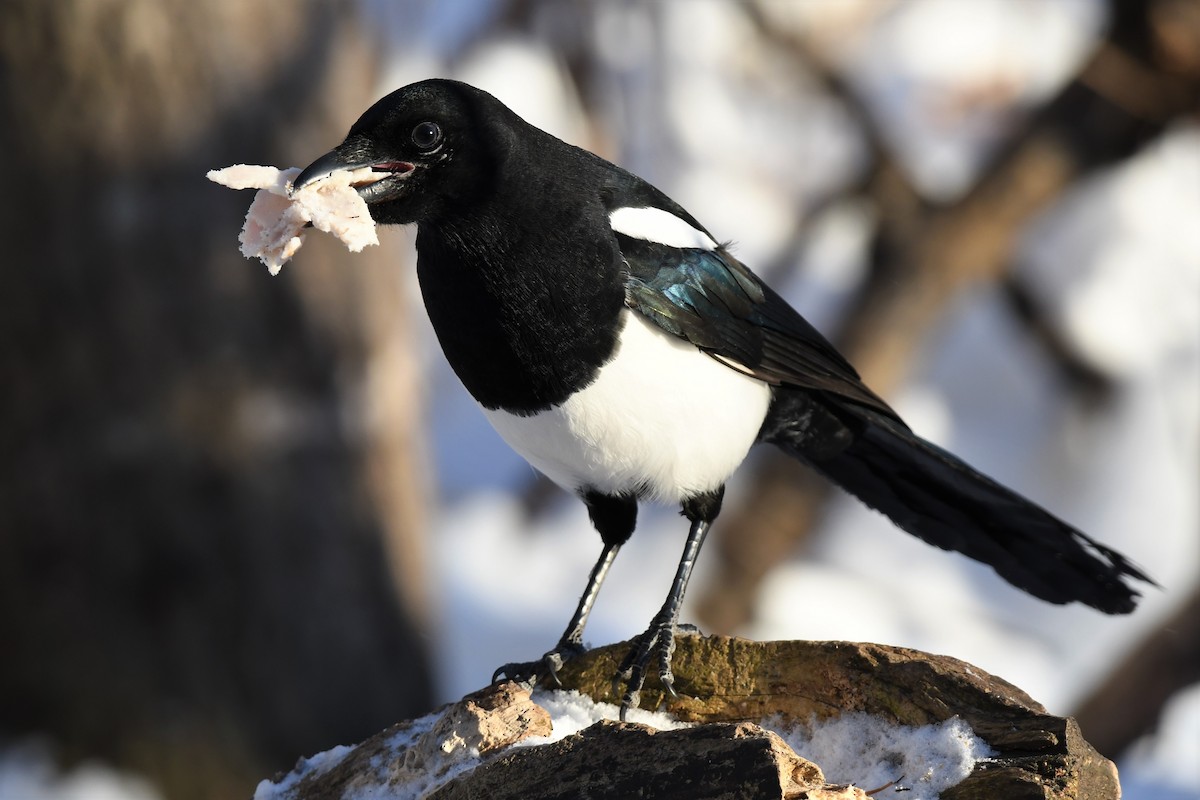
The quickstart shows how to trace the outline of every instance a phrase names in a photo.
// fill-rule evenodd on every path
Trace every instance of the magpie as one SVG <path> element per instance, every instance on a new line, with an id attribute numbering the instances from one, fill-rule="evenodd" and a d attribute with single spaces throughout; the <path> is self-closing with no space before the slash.
<path id="1" fill-rule="evenodd" d="M 691 527 L 666 601 L 624 659 L 616 678 L 624 687 L 620 716 L 636 704 L 652 663 L 665 693 L 675 695 L 671 661 L 681 604 L 698 554 L 722 504 L 725 483 L 756 443 L 773 444 L 926 542 L 983 562 L 1016 587 L 1053 604 L 1080 602 L 1111 615 L 1131 612 L 1140 595 L 1125 579 L 1154 583 L 1129 560 L 914 433 L 829 342 L 689 213 L 648 182 L 615 165 L 532 126 L 491 95 L 461 82 L 431 78 L 382 97 L 355 122 L 342 143 L 304 169 L 293 181 L 297 188 L 340 170 L 370 167 L 373 178 L 355 186 L 377 224 L 416 224 L 417 275 L 427 313 L 449 364 L 500 435 L 534 467 L 583 501 L 603 546 L 563 636 L 540 660 L 502 666 L 494 676 L 529 681 L 556 676 L 564 661 L 583 651 L 583 629 L 610 566 L 634 530 L 639 501 L 677 503 Z"/>

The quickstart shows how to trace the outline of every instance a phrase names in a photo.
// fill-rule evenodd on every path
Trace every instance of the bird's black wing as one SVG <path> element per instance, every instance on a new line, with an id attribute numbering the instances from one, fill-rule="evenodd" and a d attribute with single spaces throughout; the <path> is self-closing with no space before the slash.
<path id="1" fill-rule="evenodd" d="M 806 463 L 915 536 L 944 549 L 954 550 L 989 565 L 1012 584 L 1050 603 L 1083 602 L 1108 614 L 1132 612 L 1139 594 L 1125 582 L 1129 578 L 1154 584 L 1135 564 L 943 450 L 915 435 L 884 402 L 863 385 L 853 369 L 816 330 L 724 249 L 674 248 L 617 234 L 629 271 L 626 280 L 626 304 L 730 366 L 783 388 L 777 395 L 760 436 Z"/>
<path id="2" fill-rule="evenodd" d="M 680 248 L 616 233 L 625 266 L 626 303 L 665 330 L 687 340 L 726 365 L 774 385 L 827 392 L 874 409 L 900 423 L 899 417 L 887 404 L 864 385 L 856 371 L 834 347 L 793 308 L 722 247 L 716 249 Z"/>

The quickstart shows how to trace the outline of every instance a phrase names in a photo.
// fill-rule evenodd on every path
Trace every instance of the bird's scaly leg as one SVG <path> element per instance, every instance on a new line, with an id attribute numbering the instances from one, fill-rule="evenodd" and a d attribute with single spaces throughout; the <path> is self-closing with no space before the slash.
<path id="1" fill-rule="evenodd" d="M 671 660 L 675 645 L 674 638 L 684 595 L 699 552 L 709 529 L 711 523 L 703 518 L 692 522 L 683 554 L 680 560 L 674 580 L 663 607 L 654 617 L 646 631 L 635 639 L 635 643 L 623 661 L 614 680 L 614 694 L 619 690 L 619 685 L 623 683 L 625 688 L 620 708 L 620 720 L 625 721 L 628 710 L 638 705 L 651 654 L 657 654 L 659 678 L 665 693 L 673 697 L 677 697 L 674 687 L 674 678 L 671 668 Z"/>
<path id="2" fill-rule="evenodd" d="M 493 683 L 503 676 L 515 681 L 534 684 L 540 676 L 548 674 L 557 686 L 562 686 L 557 673 L 567 661 L 585 651 L 582 636 L 586 623 L 604 580 L 620 548 L 620 544 L 605 544 L 601 554 L 591 572 L 584 592 L 566 629 L 556 645 L 538 660 L 530 662 L 517 662 L 505 664 L 498 668 L 492 676 Z"/>

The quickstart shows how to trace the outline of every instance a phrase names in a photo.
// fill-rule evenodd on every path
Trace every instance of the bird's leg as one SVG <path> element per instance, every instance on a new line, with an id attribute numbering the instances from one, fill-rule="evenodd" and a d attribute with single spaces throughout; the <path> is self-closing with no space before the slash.
<path id="1" fill-rule="evenodd" d="M 674 636 L 683 599 L 696 559 L 710 526 L 709 519 L 694 519 L 690 528 L 685 548 L 669 593 L 661 610 L 655 615 L 646 631 L 635 639 L 634 645 L 623 661 L 614 680 L 614 694 L 618 684 L 623 683 L 626 688 L 620 707 L 620 719 L 624 722 L 628 710 L 638 705 L 651 653 L 657 653 L 659 678 L 665 693 L 673 697 L 677 696 L 673 686 L 674 680 L 671 668 L 671 659 L 675 647 Z"/>
<path id="2" fill-rule="evenodd" d="M 556 686 L 562 686 L 558 676 L 558 671 L 568 659 L 585 652 L 582 635 L 593 606 L 607 573 L 620 549 L 620 545 L 606 544 L 589 577 L 588 583 L 573 616 L 555 648 L 545 654 L 542 660 Z"/>
<path id="3" fill-rule="evenodd" d="M 548 651 L 538 661 L 507 663 L 498 668 L 492 676 L 493 683 L 502 676 L 520 682 L 535 682 L 540 675 L 549 674 L 555 684 L 561 686 L 557 673 L 567 661 L 584 652 L 582 636 L 586 623 L 604 580 L 620 548 L 620 544 L 606 544 L 591 572 L 585 590 L 570 621 L 555 647 Z"/>
<path id="4" fill-rule="evenodd" d="M 563 686 L 558 679 L 558 670 L 573 657 L 583 653 L 583 631 L 605 578 L 622 545 L 629 540 L 637 523 L 637 499 L 632 494 L 604 494 L 589 490 L 579 493 L 604 546 L 588 580 L 588 584 L 558 643 L 537 661 L 505 664 L 492 675 L 492 682 L 496 682 L 500 675 L 508 675 L 512 680 L 533 682 L 548 672 L 556 685 Z"/>
<path id="5" fill-rule="evenodd" d="M 636 525 L 637 501 L 633 495 L 611 495 L 592 490 L 581 491 L 581 497 L 588 509 L 589 516 L 604 544 L 602 552 L 590 574 L 586 588 L 566 629 L 555 647 L 533 662 L 504 664 L 493 675 L 493 683 L 503 675 L 520 682 L 535 682 L 538 677 L 548 673 L 557 685 L 561 685 L 557 674 L 566 661 L 584 651 L 582 635 L 588 618 L 608 571 L 621 547 L 630 537 Z"/>

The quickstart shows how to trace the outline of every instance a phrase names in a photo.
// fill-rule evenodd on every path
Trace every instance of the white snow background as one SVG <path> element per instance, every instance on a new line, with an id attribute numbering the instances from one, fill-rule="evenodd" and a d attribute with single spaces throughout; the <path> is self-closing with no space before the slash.
<path id="1" fill-rule="evenodd" d="M 1013 590 L 979 564 L 927 546 L 849 500 L 840 500 L 807 559 L 780 565 L 761 589 L 756 622 L 740 633 L 759 639 L 861 639 L 954 655 L 1013 682 L 1056 713 L 1065 714 L 1194 590 L 1200 575 L 1200 128 L 1194 124 L 1172 130 L 1137 157 L 1078 186 L 1030 229 L 1016 262 L 1071 343 L 1119 385 L 1110 405 L 1079 409 L 990 287 L 969 293 L 940 321 L 906 387 L 888 398 L 916 430 L 1136 560 L 1160 582 L 1133 616 L 1112 618 L 1078 607 L 1051 607 Z M 591 22 L 583 31 L 571 20 L 585 4 L 548 4 L 534 31 L 493 34 L 501 3 L 491 0 L 363 0 L 372 25 L 394 53 L 379 94 L 432 74 L 460 78 L 491 91 L 536 125 L 621 163 L 668 191 L 754 268 L 783 259 L 797 268 L 775 286 L 819 328 L 831 326 L 861 275 L 870 212 L 848 204 L 826 210 L 803 249 L 787 251 L 796 209 L 853 178 L 864 149 L 843 112 L 804 75 L 753 43 L 744 9 L 723 0 L 586 4 Z M 776 1 L 758 7 L 781 30 L 815 31 L 832 43 L 831 56 L 861 96 L 911 180 L 930 199 L 953 199 L 967 188 L 1023 111 L 1053 94 L 1094 45 L 1107 9 L 1100 0 L 908 0 Z M 429 536 L 437 618 L 432 628 L 442 701 L 485 685 L 497 664 L 536 657 L 557 640 L 600 546 L 580 503 L 566 496 L 530 520 L 514 497 L 533 474 L 496 436 L 441 359 L 419 301 L 413 277 L 412 319 L 423 339 L 432 450 L 439 494 Z M 613 568 L 588 628 L 588 642 L 601 644 L 638 634 L 662 602 L 683 543 L 684 524 L 673 509 L 644 509 L 638 531 Z M 1200 799 L 1200 686 L 1174 697 L 1158 731 L 1118 759 L 1126 799 Z M 140 781 L 94 765 L 59 774 L 37 747 L 23 744 L 0 755 L 0 797 L 4 800 L 146 800 L 155 794 Z M 564 72 L 563 41 L 595 53 L 599 117 L 589 124 Z M 405 247 L 412 234 L 384 231 L 384 246 Z M 995 102 L 955 103 L 983 89 L 1003 98 Z M 706 561 L 702 556 L 691 593 L 702 593 Z M 735 505 L 741 488 L 735 478 L 725 501 Z"/>

